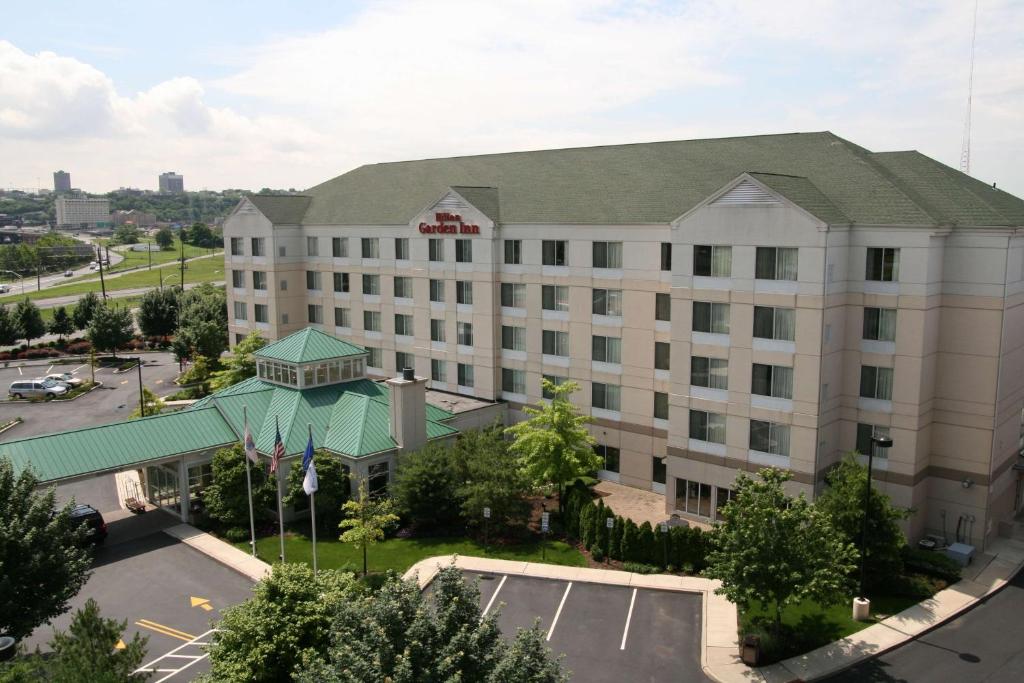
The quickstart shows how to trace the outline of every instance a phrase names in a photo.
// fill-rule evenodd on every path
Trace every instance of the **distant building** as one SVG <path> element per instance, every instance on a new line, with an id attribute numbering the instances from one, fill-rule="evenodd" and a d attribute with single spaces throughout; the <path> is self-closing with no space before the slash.
<path id="1" fill-rule="evenodd" d="M 69 192 L 71 189 L 71 178 L 70 173 L 60 170 L 53 173 L 54 192 L 59 193 Z"/>
<path id="2" fill-rule="evenodd" d="M 122 225 L 126 223 L 131 223 L 137 227 L 144 228 L 150 227 L 156 223 L 156 218 L 154 214 L 148 213 L 134 209 L 132 210 L 119 210 L 112 213 L 110 217 L 111 222 L 114 227 Z"/>
<path id="3" fill-rule="evenodd" d="M 55 202 L 57 228 L 64 230 L 110 228 L 110 209 L 109 200 L 105 198 L 94 198 L 59 196 Z"/>
<path id="4" fill-rule="evenodd" d="M 184 193 L 183 176 L 172 171 L 160 174 L 159 179 L 159 193 Z"/>

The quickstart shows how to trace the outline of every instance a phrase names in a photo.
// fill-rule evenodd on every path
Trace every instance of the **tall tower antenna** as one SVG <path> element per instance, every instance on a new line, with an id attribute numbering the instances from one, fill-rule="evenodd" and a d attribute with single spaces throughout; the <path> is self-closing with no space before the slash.
<path id="1" fill-rule="evenodd" d="M 960 164 L 960 170 L 966 174 L 970 174 L 970 151 L 972 100 L 973 92 L 973 78 L 975 62 L 975 51 L 978 5 L 978 0 L 975 3 L 972 31 L 971 53 L 969 78 L 967 104 L 962 139 L 962 146 Z"/>

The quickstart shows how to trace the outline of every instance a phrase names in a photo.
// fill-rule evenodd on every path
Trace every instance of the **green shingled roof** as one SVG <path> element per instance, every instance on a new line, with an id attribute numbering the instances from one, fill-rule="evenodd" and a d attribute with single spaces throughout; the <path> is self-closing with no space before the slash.
<path id="1" fill-rule="evenodd" d="M 276 195 L 254 194 L 247 197 L 273 224 L 299 224 L 310 203 L 310 197 L 303 195 Z"/>
<path id="2" fill-rule="evenodd" d="M 366 165 L 307 190 L 307 208 L 295 197 L 258 200 L 272 222 L 314 225 L 403 225 L 452 188 L 489 216 L 504 223 L 579 224 L 665 224 L 681 216 L 741 174 L 754 172 L 800 178 L 806 182 L 787 181 L 787 197 L 810 212 L 825 211 L 821 219 L 879 225 L 931 225 L 941 222 L 972 226 L 1018 226 L 1024 223 L 1024 202 L 916 152 L 873 153 L 828 132 L 816 132 L 508 153 Z M 270 215 L 283 215 L 288 220 L 276 220 Z"/>
<path id="3" fill-rule="evenodd" d="M 366 348 L 346 342 L 314 328 L 305 328 L 264 347 L 255 352 L 256 357 L 278 360 L 293 363 L 304 363 L 320 361 L 334 358 L 367 354 Z"/>

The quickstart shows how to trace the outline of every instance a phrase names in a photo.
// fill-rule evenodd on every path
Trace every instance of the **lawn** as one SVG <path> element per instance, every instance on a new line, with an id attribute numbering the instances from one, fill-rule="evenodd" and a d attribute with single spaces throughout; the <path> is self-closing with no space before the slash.
<path id="1" fill-rule="evenodd" d="M 548 541 L 544 560 L 540 541 L 534 541 L 506 546 L 492 545 L 487 546 L 465 537 L 445 537 L 441 538 L 392 538 L 371 546 L 368 551 L 368 568 L 371 573 L 392 570 L 403 573 L 418 561 L 433 556 L 455 554 L 583 567 L 587 565 L 584 556 L 574 548 L 561 541 Z M 358 569 L 362 568 L 362 553 L 353 546 L 331 538 L 317 538 L 318 568 L 337 568 L 349 564 Z M 306 536 L 286 531 L 285 544 L 286 561 L 312 563 L 312 542 Z M 257 553 L 260 558 L 271 563 L 276 562 L 279 554 L 279 536 L 271 536 L 257 539 Z M 249 542 L 234 543 L 239 549 L 249 552 Z"/>
<path id="2" fill-rule="evenodd" d="M 132 251 L 130 246 L 119 247 L 115 250 L 125 259 L 111 266 L 110 271 L 117 272 L 134 268 L 148 268 L 150 262 L 148 253 L 144 251 Z M 171 249 L 152 252 L 152 262 L 153 266 L 176 261 L 180 256 L 181 243 L 176 238 Z M 210 254 L 214 250 L 197 247 L 190 245 L 185 245 L 184 251 L 186 259 Z"/>

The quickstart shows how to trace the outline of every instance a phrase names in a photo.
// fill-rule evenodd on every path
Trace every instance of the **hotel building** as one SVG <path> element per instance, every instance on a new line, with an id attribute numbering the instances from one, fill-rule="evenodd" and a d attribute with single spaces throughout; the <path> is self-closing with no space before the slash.
<path id="1" fill-rule="evenodd" d="M 738 472 L 774 465 L 792 471 L 791 491 L 816 495 L 828 469 L 850 450 L 865 452 L 875 431 L 891 435 L 895 446 L 875 460 L 875 484 L 898 504 L 915 510 L 906 527 L 911 540 L 933 532 L 979 545 L 1012 528 L 1014 513 L 1024 505 L 1021 450 L 1024 419 L 1024 201 L 912 151 L 874 153 L 827 132 L 540 151 L 367 165 L 295 195 L 253 195 L 243 200 L 224 224 L 229 322 L 233 343 L 254 329 L 273 341 L 310 325 L 368 349 L 368 374 L 392 378 L 405 366 L 430 379 L 432 389 L 507 403 L 509 421 L 522 418 L 522 406 L 542 400 L 541 378 L 574 380 L 582 388 L 573 399 L 595 419 L 591 429 L 605 462 L 600 477 L 665 494 L 665 512 L 712 523 Z"/>

